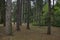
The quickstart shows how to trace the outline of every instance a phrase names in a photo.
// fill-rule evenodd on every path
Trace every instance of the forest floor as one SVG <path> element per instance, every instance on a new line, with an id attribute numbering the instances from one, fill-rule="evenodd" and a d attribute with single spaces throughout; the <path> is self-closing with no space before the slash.
<path id="1" fill-rule="evenodd" d="M 6 36 L 4 32 L 5 27 L 4 29 L 4 27 L 0 25 L 0 40 L 60 40 L 60 28 L 58 27 L 51 27 L 51 35 L 47 35 L 47 27 L 45 26 L 40 27 L 36 26 L 31 26 L 30 24 L 30 30 L 28 30 L 26 29 L 26 25 L 22 24 L 24 25 L 20 27 L 21 29 L 21 30 L 17 32 L 16 29 L 16 25 L 13 25 L 13 35 L 11 36 Z"/>

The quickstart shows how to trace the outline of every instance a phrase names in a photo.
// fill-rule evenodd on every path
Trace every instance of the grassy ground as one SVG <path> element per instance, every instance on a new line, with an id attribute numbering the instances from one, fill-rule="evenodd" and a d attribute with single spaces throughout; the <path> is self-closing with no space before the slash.
<path id="1" fill-rule="evenodd" d="M 47 27 L 42 27 L 34 26 L 30 26 L 31 29 L 29 30 L 26 29 L 26 25 L 24 25 L 20 27 L 21 29 L 22 30 L 17 32 L 16 29 L 15 25 L 13 25 L 13 36 L 8 36 L 4 35 L 4 27 L 2 26 L 0 26 L 0 40 L 60 40 L 60 28 L 56 27 L 52 27 L 51 32 L 52 34 L 51 35 L 47 35 Z"/>

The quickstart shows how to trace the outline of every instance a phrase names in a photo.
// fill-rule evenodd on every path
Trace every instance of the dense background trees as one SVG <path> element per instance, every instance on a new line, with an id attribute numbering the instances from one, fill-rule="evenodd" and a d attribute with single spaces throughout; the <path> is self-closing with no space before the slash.
<path id="1" fill-rule="evenodd" d="M 47 25 L 48 3 L 47 3 L 48 1 L 46 0 L 42 2 L 42 1 L 39 0 L 39 1 L 38 0 L 36 1 L 36 0 L 35 1 L 34 0 L 32 1 L 33 2 L 33 6 L 31 4 L 30 23 L 32 23 L 33 25 Z M 59 8 L 60 8 L 60 3 L 59 3 L 59 0 L 57 1 L 57 3 L 54 5 L 54 9 L 53 10 L 54 10 L 54 14 L 53 15 L 54 15 L 54 18 L 55 20 L 54 20 L 54 23 L 52 23 L 53 26 L 60 26 L 59 23 L 60 23 L 59 19 L 60 20 L 59 18 L 60 16 L 59 15 L 60 15 L 60 11 Z M 5 9 L 4 7 L 5 7 L 5 4 L 3 0 L 2 1 L 0 1 L 0 3 L 1 5 L 0 5 L 0 14 L 1 16 L 0 16 L 0 19 L 1 20 L 0 23 L 3 23 L 4 21 L 3 20 L 5 19 L 1 17 L 5 17 L 3 15 L 5 15 L 5 13 L 3 13 L 3 11 Z M 22 14 L 23 16 L 22 16 L 22 20 L 24 20 L 22 22 L 27 22 L 27 3 L 23 1 L 23 5 L 25 5 L 23 6 L 23 14 Z M 17 2 L 15 1 L 15 2 L 13 2 L 13 17 L 12 18 L 14 19 L 14 21 L 17 21 L 15 20 L 16 16 L 15 16 L 16 15 L 16 10 L 17 10 Z M 39 8 L 41 9 L 41 5 L 43 4 L 43 7 L 41 11 L 42 11 L 42 13 L 37 13 L 37 11 L 39 10 Z M 37 21 L 37 19 L 42 19 Z M 36 2 L 38 5 L 36 5 Z M 40 23 L 37 22 L 40 21 Z M 41 14 L 41 16 L 39 14 Z M 40 3 L 39 2 L 40 1 Z M 30 1 L 31 2 L 31 1 Z M 37 1 L 38 1 L 38 2 Z M 40 12 L 40 11 L 39 11 Z M 53 12 L 53 11 L 52 11 Z M 39 16 L 38 16 L 39 15 Z"/>
<path id="2" fill-rule="evenodd" d="M 54 2 L 53 2 L 54 5 L 51 5 L 51 0 L 48 1 L 46 0 L 44 2 L 43 0 L 17 0 L 18 1 L 12 2 L 12 0 L 9 1 L 9 0 L 7 0 L 5 1 L 5 0 L 2 0 L 0 1 L 0 24 L 2 24 L 3 22 L 4 26 L 5 26 L 5 24 L 6 24 L 6 30 L 7 30 L 6 32 L 9 34 L 9 33 L 11 33 L 12 31 L 11 31 L 11 28 L 12 28 L 11 26 L 13 25 L 11 24 L 13 22 L 15 23 L 16 22 L 16 26 L 18 31 L 20 29 L 19 26 L 21 26 L 22 23 L 27 23 L 27 29 L 30 29 L 30 27 L 29 27 L 29 23 L 32 24 L 33 26 L 48 26 L 48 34 L 50 34 L 50 28 L 51 28 L 51 26 L 57 26 L 57 27 L 60 26 L 60 0 L 58 0 L 56 1 L 56 4 L 54 4 Z M 6 23 L 5 23 L 6 20 Z M 31 4 L 31 3 L 33 3 Z M 5 8 L 7 8 L 5 9 Z M 13 14 L 11 15 L 11 14 Z M 7 15 L 5 16 L 5 15 Z M 53 0 L 54 1 L 54 0 Z M 33 5 L 32 5 L 33 4 Z M 10 31 L 10 32 L 9 31 Z"/>

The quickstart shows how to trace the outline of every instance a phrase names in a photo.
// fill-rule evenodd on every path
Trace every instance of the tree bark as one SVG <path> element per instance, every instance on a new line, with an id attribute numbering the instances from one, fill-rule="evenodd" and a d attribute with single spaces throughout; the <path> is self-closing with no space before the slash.
<path id="1" fill-rule="evenodd" d="M 3 13 L 4 11 L 4 18 L 3 16 L 4 22 L 4 28 L 5 26 L 5 20 L 6 10 L 5 12 L 6 8 L 5 0 L 3 0 L 4 8 Z"/>
<path id="2" fill-rule="evenodd" d="M 11 15 L 11 11 L 12 7 L 11 9 L 12 5 L 12 0 L 6 0 L 7 4 L 6 2 L 7 6 L 6 4 L 6 25 L 5 29 L 6 27 L 5 31 L 6 29 L 6 34 L 8 35 L 12 35 L 12 26 Z"/>
<path id="3" fill-rule="evenodd" d="M 48 0 L 48 10 L 49 8 L 48 17 L 48 29 L 47 34 L 49 34 L 50 36 L 51 32 L 51 0 Z"/>
<path id="4" fill-rule="evenodd" d="M 20 11 L 21 13 L 20 7 L 21 9 L 21 0 L 17 0 L 17 10 L 16 19 L 16 23 L 17 31 L 21 30 L 20 29 L 20 25 L 19 27 L 21 19 L 21 17 L 20 19 L 21 15 Z"/>
<path id="5" fill-rule="evenodd" d="M 17 16 L 16 23 L 17 31 L 21 30 L 20 29 L 19 24 L 21 27 L 22 23 L 21 21 L 22 9 L 22 0 L 17 0 L 17 13 L 16 18 Z"/>
<path id="6" fill-rule="evenodd" d="M 27 29 L 30 29 L 29 24 L 29 20 L 30 14 L 29 16 L 30 12 L 30 0 L 27 0 L 27 4 L 28 6 L 27 11 L 28 9 L 27 20 Z"/>

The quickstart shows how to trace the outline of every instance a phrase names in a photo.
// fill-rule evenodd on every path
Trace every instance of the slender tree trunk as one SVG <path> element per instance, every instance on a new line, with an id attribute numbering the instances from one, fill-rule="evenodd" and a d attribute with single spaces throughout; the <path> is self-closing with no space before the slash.
<path id="1" fill-rule="evenodd" d="M 23 12 L 24 14 L 23 7 L 24 9 L 23 4 L 23 2 L 24 0 L 21 1 L 22 6 L 21 11 L 22 9 L 22 13 L 21 16 L 22 14 L 21 19 L 21 25 L 23 22 Z"/>
<path id="2" fill-rule="evenodd" d="M 24 0 L 22 0 L 22 20 L 23 18 L 22 22 L 24 23 Z"/>
<path id="3" fill-rule="evenodd" d="M 55 20 L 54 11 L 54 0 L 53 0 L 53 4 L 52 11 L 53 23 L 53 27 L 54 25 Z"/>
<path id="4" fill-rule="evenodd" d="M 34 17 L 36 16 L 35 21 L 36 19 L 36 24 L 38 22 L 37 19 L 38 21 L 37 10 L 37 0 L 36 1 L 36 10 L 35 8 L 36 12 L 36 13 Z"/>
<path id="5" fill-rule="evenodd" d="M 12 3 L 12 0 L 6 0 L 7 4 L 6 9 L 6 23 L 5 27 L 6 25 L 5 29 L 6 27 L 5 31 L 6 29 L 6 34 L 11 35 L 12 35 L 12 26 L 11 15 L 11 11 L 12 7 L 11 9 L 12 5 L 11 7 Z"/>
<path id="6" fill-rule="evenodd" d="M 19 25 L 21 25 L 21 0 L 17 0 L 17 10 L 16 19 L 16 23 L 17 31 L 21 30 L 20 29 Z"/>
<path id="7" fill-rule="evenodd" d="M 49 34 L 50 36 L 51 32 L 51 0 L 48 0 L 48 5 L 49 9 L 48 16 L 48 29 L 47 34 Z"/>
<path id="8" fill-rule="evenodd" d="M 23 15 L 22 17 L 23 13 L 23 0 L 21 0 L 21 6 L 20 11 L 21 9 L 20 18 L 20 25 L 22 25 L 22 19 Z"/>
<path id="9" fill-rule="evenodd" d="M 27 0 L 28 9 L 26 10 L 28 10 L 27 19 L 27 29 L 30 29 L 29 24 L 29 20 L 30 14 L 29 16 L 30 12 L 30 0 Z"/>
<path id="10" fill-rule="evenodd" d="M 22 19 L 21 21 L 22 17 L 22 0 L 20 0 L 20 4 L 18 5 L 20 5 L 19 9 L 20 7 L 20 27 L 22 24 Z"/>
<path id="11" fill-rule="evenodd" d="M 4 8 L 3 12 L 4 10 L 4 18 L 3 16 L 4 22 L 4 28 L 5 26 L 5 20 L 6 10 L 5 12 L 6 8 L 5 0 L 3 0 Z"/>

